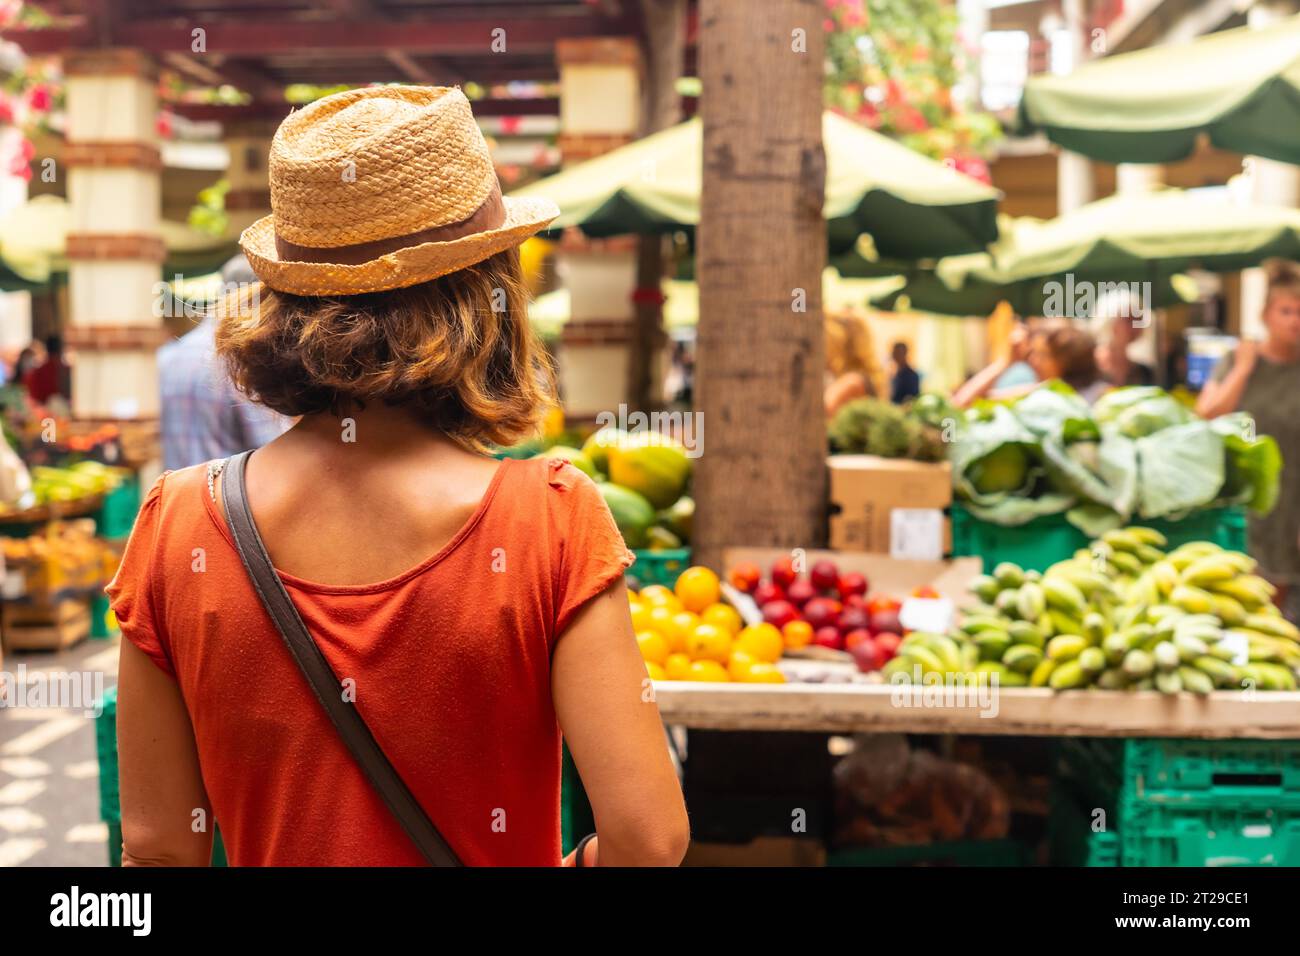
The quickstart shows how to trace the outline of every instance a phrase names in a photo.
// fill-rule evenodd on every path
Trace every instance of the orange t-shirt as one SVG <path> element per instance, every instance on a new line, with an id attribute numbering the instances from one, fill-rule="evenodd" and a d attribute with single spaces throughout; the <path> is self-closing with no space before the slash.
<path id="1" fill-rule="evenodd" d="M 550 691 L 550 661 L 557 642 L 582 605 L 610 585 L 633 560 L 593 482 L 566 461 L 502 461 L 473 517 L 435 555 L 393 579 L 364 586 L 321 585 L 280 573 L 294 603 L 339 679 L 355 680 L 355 703 L 389 760 L 466 865 L 557 865 L 561 859 L 559 806 L 561 739 Z M 247 578 L 221 513 L 207 492 L 205 465 L 162 475 L 143 502 L 119 571 L 108 589 L 123 635 L 178 681 L 193 727 L 203 779 L 232 865 L 422 865 L 422 858 L 356 764 L 298 670 Z"/>

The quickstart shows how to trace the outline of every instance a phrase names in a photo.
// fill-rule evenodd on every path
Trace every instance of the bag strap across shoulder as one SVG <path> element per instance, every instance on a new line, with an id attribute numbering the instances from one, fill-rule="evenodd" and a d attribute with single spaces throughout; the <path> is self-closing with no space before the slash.
<path id="1" fill-rule="evenodd" d="M 243 564 L 258 595 L 295 662 L 356 761 L 391 812 L 431 866 L 461 866 L 460 861 L 382 751 L 356 707 L 344 699 L 343 688 L 299 614 L 275 570 L 253 520 L 246 493 L 245 470 L 250 451 L 231 457 L 222 472 L 222 501 L 227 522 Z"/>

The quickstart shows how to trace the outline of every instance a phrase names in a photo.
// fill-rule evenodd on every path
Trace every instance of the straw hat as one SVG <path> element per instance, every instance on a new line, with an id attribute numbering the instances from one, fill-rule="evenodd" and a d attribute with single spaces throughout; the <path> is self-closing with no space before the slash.
<path id="1" fill-rule="evenodd" d="M 272 215 L 259 220 L 244 231 L 239 242 L 255 274 L 271 289 L 302 295 L 348 295 L 407 287 L 459 270 L 516 245 L 544 227 L 560 213 L 550 200 L 504 198 L 484 139 L 459 88 L 401 86 L 357 89 L 328 96 L 288 115 L 274 135 L 269 164 Z"/>

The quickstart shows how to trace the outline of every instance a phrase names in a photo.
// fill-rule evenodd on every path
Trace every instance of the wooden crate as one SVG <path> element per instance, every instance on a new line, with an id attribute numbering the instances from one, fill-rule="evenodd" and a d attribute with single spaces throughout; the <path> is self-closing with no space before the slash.
<path id="1" fill-rule="evenodd" d="M 34 603 L 30 604 L 17 603 L 4 605 L 0 618 L 3 628 L 3 644 L 6 650 L 58 650 L 75 645 L 89 636 L 91 628 L 90 602 L 87 597 L 64 599 L 53 604 Z"/>

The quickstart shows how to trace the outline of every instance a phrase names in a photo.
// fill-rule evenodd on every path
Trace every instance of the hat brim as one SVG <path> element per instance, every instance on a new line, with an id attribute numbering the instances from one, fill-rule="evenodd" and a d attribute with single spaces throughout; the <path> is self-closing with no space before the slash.
<path id="1" fill-rule="evenodd" d="M 356 265 L 282 260 L 277 253 L 273 215 L 257 220 L 241 234 L 240 245 L 253 271 L 264 284 L 274 290 L 305 296 L 349 295 L 403 288 L 431 280 L 467 267 L 519 244 L 545 227 L 559 215 L 559 209 L 552 201 L 542 198 L 503 197 L 506 218 L 498 228 L 447 241 L 419 243 Z"/>

